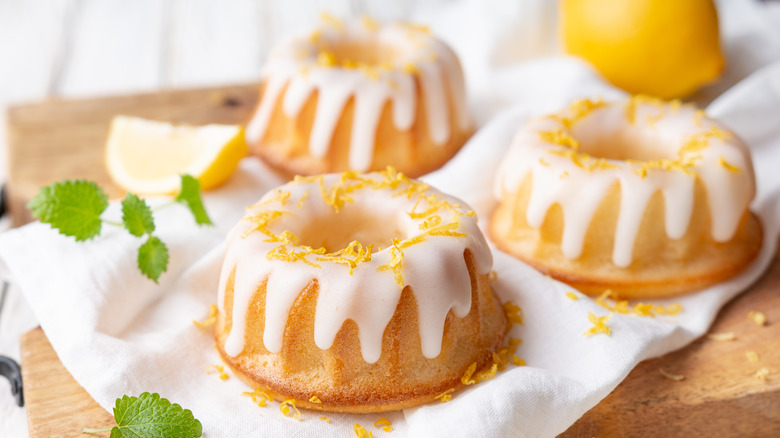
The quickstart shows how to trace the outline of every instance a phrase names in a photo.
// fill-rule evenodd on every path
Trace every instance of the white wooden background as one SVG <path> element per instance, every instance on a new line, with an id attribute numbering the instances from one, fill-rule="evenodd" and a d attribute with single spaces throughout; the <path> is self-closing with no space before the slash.
<path id="1" fill-rule="evenodd" d="M 270 47 L 281 35 L 309 27 L 324 10 L 341 17 L 367 14 L 382 19 L 416 20 L 428 24 L 458 8 L 474 19 L 442 35 L 459 52 L 468 76 L 480 68 L 501 68 L 528 59 L 555 53 L 555 0 L 252 0 L 0 0 L 0 182 L 5 181 L 6 166 L 4 108 L 10 105 L 52 98 L 73 98 L 258 81 L 261 67 Z M 718 4 L 729 65 L 723 81 L 707 90 L 699 98 L 705 102 L 771 59 L 780 59 L 780 1 L 764 2 L 757 0 L 719 0 Z M 0 318 L 0 353 L 18 358 L 18 336 L 36 324 L 19 291 L 12 289 Z M 0 438 L 27 436 L 25 411 L 14 406 L 5 382 L 0 378 Z M 479 45 L 488 40 L 495 42 L 492 52 Z"/>

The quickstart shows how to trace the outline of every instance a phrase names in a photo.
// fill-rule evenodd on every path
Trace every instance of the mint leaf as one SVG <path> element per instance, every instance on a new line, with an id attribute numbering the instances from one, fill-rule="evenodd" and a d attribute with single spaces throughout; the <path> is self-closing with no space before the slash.
<path id="1" fill-rule="evenodd" d="M 55 203 L 53 199 L 55 195 L 53 186 L 49 186 L 41 187 L 38 194 L 28 203 L 27 208 L 31 210 L 33 217 L 40 219 L 44 223 L 51 223 L 54 216 Z"/>
<path id="2" fill-rule="evenodd" d="M 122 209 L 123 215 L 122 219 L 124 226 L 132 235 L 140 237 L 146 234 L 150 234 L 155 230 L 155 226 L 152 215 L 151 209 L 146 202 L 134 194 L 128 193 L 122 202 Z"/>
<path id="3" fill-rule="evenodd" d="M 200 194 L 200 183 L 193 177 L 189 175 L 181 175 L 181 191 L 174 200 L 187 206 L 191 211 L 198 225 L 211 225 L 212 223 L 203 205 Z"/>
<path id="4" fill-rule="evenodd" d="M 183 408 L 177 404 L 172 404 L 166 399 L 156 393 L 152 394 L 145 392 L 138 397 L 124 396 L 116 400 L 116 405 L 113 410 L 117 425 L 111 429 L 111 438 L 157 438 L 162 437 L 195 438 L 202 436 L 202 426 L 199 420 L 195 419 L 191 411 Z"/>
<path id="5" fill-rule="evenodd" d="M 83 180 L 65 180 L 42 188 L 28 205 L 32 212 L 33 216 L 50 225 L 64 235 L 74 237 L 78 241 L 88 240 L 100 234 L 102 222 L 100 216 L 108 206 L 108 197 L 103 190 L 94 183 Z"/>
<path id="6" fill-rule="evenodd" d="M 169 257 L 169 253 L 165 244 L 158 238 L 150 235 L 146 242 L 139 248 L 138 255 L 138 266 L 141 272 L 156 283 L 162 273 L 167 271 Z"/>

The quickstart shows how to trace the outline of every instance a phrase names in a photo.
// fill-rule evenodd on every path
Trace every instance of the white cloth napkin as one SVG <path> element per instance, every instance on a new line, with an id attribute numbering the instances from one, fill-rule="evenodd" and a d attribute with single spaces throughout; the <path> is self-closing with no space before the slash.
<path id="1" fill-rule="evenodd" d="M 208 305 L 216 302 L 218 278 L 227 230 L 243 215 L 244 207 L 283 181 L 256 159 L 246 159 L 226 186 L 205 194 L 205 203 L 217 226 L 199 229 L 184 208 L 171 207 L 156 214 L 158 234 L 171 250 L 171 264 L 157 285 L 141 276 L 135 267 L 136 249 L 142 242 L 122 231 L 107 228 L 99 239 L 79 244 L 38 223 L 0 234 L 0 257 L 30 304 L 64 365 L 97 402 L 110 411 L 119 396 L 153 391 L 192 410 L 210 437 L 289 436 L 351 436 L 355 422 L 381 436 L 384 432 L 372 426 L 382 415 L 325 414 L 331 423 L 318 419 L 323 414 L 304 410 L 301 422 L 282 415 L 276 402 L 262 409 L 240 394 L 248 388 L 234 377 L 222 382 L 215 374 L 205 374 L 208 365 L 221 364 L 210 330 L 196 327 L 191 320 L 205 318 Z M 467 436 L 478 437 L 515 436 L 544 437 L 559 434 L 606 395 L 642 360 L 677 349 L 704 333 L 722 305 L 756 280 L 772 258 L 780 226 L 780 174 L 775 169 L 780 161 L 780 127 L 775 120 L 780 111 L 780 63 L 761 70 L 714 102 L 708 110 L 748 141 L 753 151 L 759 191 L 753 207 L 764 223 L 766 239 L 760 257 L 747 271 L 730 281 L 678 299 L 685 311 L 673 317 L 646 318 L 616 313 L 609 322 L 613 335 L 583 336 L 589 326 L 587 312 L 603 315 L 608 312 L 586 297 L 572 302 L 564 293 L 573 289 L 550 279 L 500 251 L 494 251 L 498 280 L 494 288 L 503 300 L 511 300 L 523 308 L 526 324 L 515 327 L 510 335 L 525 340 L 515 353 L 526 360 L 527 367 L 511 366 L 491 380 L 457 393 L 450 403 L 436 403 L 384 415 L 393 422 L 395 437 Z M 514 73 L 518 79 L 545 76 L 545 86 L 483 128 L 451 162 L 424 179 L 441 190 L 457 195 L 473 206 L 484 223 L 492 207 L 492 177 L 513 133 L 528 117 L 566 105 L 573 98 L 588 96 L 619 97 L 621 93 L 605 85 L 580 62 L 562 58 L 532 63 Z M 108 218 L 119 219 L 118 204 L 112 203 Z"/>

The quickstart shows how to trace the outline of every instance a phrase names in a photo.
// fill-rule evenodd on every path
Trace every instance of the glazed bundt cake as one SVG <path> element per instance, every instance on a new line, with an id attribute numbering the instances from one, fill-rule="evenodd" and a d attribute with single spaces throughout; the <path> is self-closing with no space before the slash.
<path id="1" fill-rule="evenodd" d="M 348 173 L 299 178 L 263 196 L 229 234 L 219 289 L 219 314 L 215 328 L 218 349 L 226 363 L 249 385 L 274 393 L 279 400 L 294 399 L 299 407 L 344 412 L 376 412 L 403 408 L 434 400 L 438 394 L 462 386 L 461 378 L 466 371 L 490 366 L 493 352 L 500 347 L 507 329 L 506 315 L 490 286 L 492 255 L 471 211 L 458 200 L 390 169 L 384 172 L 365 174 Z"/>
<path id="2" fill-rule="evenodd" d="M 496 246 L 541 270 L 588 293 L 598 294 L 609 288 L 624 298 L 661 297 L 697 290 L 736 275 L 752 262 L 761 248 L 762 228 L 757 218 L 747 209 L 755 193 L 755 181 L 749 150 L 737 136 L 692 106 L 637 96 L 624 102 L 578 101 L 560 113 L 531 120 L 517 134 L 496 178 L 496 194 L 500 202 L 490 221 L 489 232 Z"/>
<path id="3" fill-rule="evenodd" d="M 410 176 L 418 176 L 440 167 L 457 152 L 474 130 L 466 105 L 464 78 L 459 62 L 452 50 L 423 27 L 400 23 L 380 24 L 369 19 L 343 22 L 326 15 L 321 27 L 304 36 L 289 38 L 274 49 L 264 69 L 259 105 L 247 127 L 246 136 L 252 150 L 267 162 L 289 174 L 308 175 L 351 170 L 364 172 L 382 170 L 389 164 Z"/>

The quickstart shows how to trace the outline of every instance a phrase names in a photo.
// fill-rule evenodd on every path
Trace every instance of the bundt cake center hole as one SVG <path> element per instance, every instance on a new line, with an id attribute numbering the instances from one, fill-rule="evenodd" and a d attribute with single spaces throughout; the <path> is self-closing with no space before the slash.
<path id="1" fill-rule="evenodd" d="M 362 65 L 375 67 L 395 64 L 397 50 L 393 47 L 376 42 L 364 42 L 344 41 L 333 44 L 328 47 L 328 51 L 333 54 L 336 64 L 343 66 L 352 66 L 356 67 Z"/>
<path id="2" fill-rule="evenodd" d="M 666 131 L 654 129 L 651 125 L 640 123 L 633 124 L 617 123 L 614 118 L 602 117 L 597 113 L 582 120 L 572 128 L 572 136 L 579 141 L 580 151 L 597 158 L 617 160 L 653 161 L 664 159 L 678 159 L 677 150 L 681 143 Z"/>
<path id="3" fill-rule="evenodd" d="M 392 245 L 392 238 L 404 238 L 399 226 L 393 218 L 378 217 L 377 213 L 358 208 L 353 205 L 346 205 L 338 213 L 334 212 L 329 215 L 313 218 L 307 227 L 303 229 L 300 235 L 300 244 L 309 246 L 313 248 L 325 248 L 327 252 L 335 252 L 345 248 L 353 241 L 359 241 L 364 248 L 370 245 L 374 245 L 373 252 L 377 252 L 380 248 L 384 249 Z"/>

